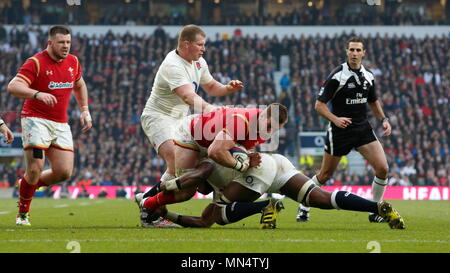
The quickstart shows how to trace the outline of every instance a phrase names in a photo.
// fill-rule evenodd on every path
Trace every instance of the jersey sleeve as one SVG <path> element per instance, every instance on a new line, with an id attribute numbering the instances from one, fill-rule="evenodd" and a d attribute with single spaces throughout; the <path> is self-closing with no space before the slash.
<path id="1" fill-rule="evenodd" d="M 325 82 L 323 86 L 320 89 L 317 99 L 318 100 L 322 102 L 326 103 L 331 100 L 339 86 L 339 81 L 335 79 L 333 79 L 333 75 L 331 75 Z"/>
<path id="2" fill-rule="evenodd" d="M 167 66 L 164 71 L 162 75 L 164 79 L 167 83 L 172 91 L 176 88 L 187 84 L 192 84 L 188 79 L 188 75 L 184 69 L 178 66 L 173 65 L 171 66 Z"/>
<path id="3" fill-rule="evenodd" d="M 76 61 L 76 71 L 75 82 L 76 82 L 81 79 L 82 75 L 82 67 L 77 57 L 76 59 L 75 57 Z"/>
<path id="4" fill-rule="evenodd" d="M 249 121 L 244 115 L 235 113 L 233 114 L 232 114 L 226 119 L 226 123 L 224 129 L 233 139 L 236 142 L 241 140 L 245 140 L 247 135 L 248 135 L 249 129 Z"/>
<path id="5" fill-rule="evenodd" d="M 368 102 L 374 102 L 378 99 L 375 91 L 375 81 L 373 80 L 368 93 Z"/>
<path id="6" fill-rule="evenodd" d="M 34 57 L 31 57 L 21 66 L 16 76 L 24 80 L 30 85 L 35 81 L 39 73 L 39 68 L 40 68 L 38 59 Z"/>
<path id="7" fill-rule="evenodd" d="M 333 98 L 334 95 L 339 86 L 339 81 L 336 77 L 338 73 L 342 71 L 342 65 L 334 69 L 330 74 L 321 88 L 320 87 L 319 93 L 317 99 L 318 100 L 322 102 L 326 103 Z"/>

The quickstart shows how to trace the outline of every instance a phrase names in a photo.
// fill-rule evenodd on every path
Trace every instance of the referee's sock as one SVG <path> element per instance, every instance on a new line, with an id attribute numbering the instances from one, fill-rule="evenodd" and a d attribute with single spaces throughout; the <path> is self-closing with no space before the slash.
<path id="1" fill-rule="evenodd" d="M 388 179 L 382 179 L 375 176 L 373 181 L 372 184 L 372 192 L 373 196 L 372 200 L 376 202 L 378 202 L 382 200 L 384 194 L 388 181 Z"/>

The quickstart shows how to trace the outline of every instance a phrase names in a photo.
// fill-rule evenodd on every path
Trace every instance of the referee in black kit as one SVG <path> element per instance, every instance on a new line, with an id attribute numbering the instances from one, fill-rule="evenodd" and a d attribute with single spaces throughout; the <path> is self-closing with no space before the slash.
<path id="1" fill-rule="evenodd" d="M 334 173 L 342 156 L 346 155 L 354 148 L 365 158 L 375 171 L 375 175 L 372 185 L 373 201 L 377 202 L 381 201 L 388 181 L 388 163 L 383 149 L 368 121 L 367 114 L 367 103 L 382 124 L 385 136 L 389 136 L 391 132 L 391 126 L 381 107 L 375 91 L 374 75 L 362 65 L 362 60 L 365 55 L 364 42 L 360 37 L 352 37 L 346 44 L 347 62 L 340 65 L 333 70 L 319 91 L 315 106 L 316 111 L 330 122 L 327 131 L 323 160 L 319 173 L 312 178 L 317 185 L 322 186 Z M 300 205 L 297 217 L 297 222 L 304 222 L 308 220 L 310 208 Z M 372 214 L 368 216 L 370 222 L 384 222 L 382 218 L 377 215 Z M 332 110 L 330 111 L 326 104 L 331 101 Z"/>

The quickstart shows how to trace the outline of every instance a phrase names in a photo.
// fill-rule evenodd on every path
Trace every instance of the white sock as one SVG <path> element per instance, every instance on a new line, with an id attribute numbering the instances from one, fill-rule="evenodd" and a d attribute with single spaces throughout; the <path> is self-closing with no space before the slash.
<path id="1" fill-rule="evenodd" d="M 375 176 L 373 181 L 372 184 L 372 192 L 373 196 L 372 200 L 375 202 L 378 202 L 382 200 L 386 188 L 387 182 L 388 184 L 388 179 L 381 179 Z"/>
<path id="2" fill-rule="evenodd" d="M 160 178 L 161 182 L 163 182 L 168 181 L 173 179 L 176 178 L 175 176 L 170 174 L 166 172 L 161 176 L 161 180 Z"/>
<path id="3" fill-rule="evenodd" d="M 326 181 L 322 183 L 319 181 L 316 175 L 315 175 L 311 178 L 315 184 L 320 187 L 322 187 L 325 183 Z"/>

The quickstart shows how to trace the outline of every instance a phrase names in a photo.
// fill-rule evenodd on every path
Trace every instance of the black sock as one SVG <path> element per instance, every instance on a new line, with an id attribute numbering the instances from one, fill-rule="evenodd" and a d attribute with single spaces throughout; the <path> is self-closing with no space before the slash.
<path id="1" fill-rule="evenodd" d="M 346 191 L 339 191 L 332 195 L 332 199 L 334 195 L 334 200 L 332 200 L 339 208 L 344 210 L 361 211 L 374 213 L 378 214 L 378 208 L 377 203 L 363 198 L 359 196 Z"/>
<path id="2" fill-rule="evenodd" d="M 269 200 L 265 200 L 267 201 L 255 202 L 234 202 L 231 204 L 226 205 L 225 210 L 228 223 L 233 223 L 252 215 L 261 212 L 263 208 L 269 204 Z"/>
<path id="3" fill-rule="evenodd" d="M 150 189 L 150 190 L 145 193 L 144 194 L 143 198 L 152 197 L 156 195 L 156 194 L 160 192 L 160 187 L 161 181 L 157 183 Z"/>

